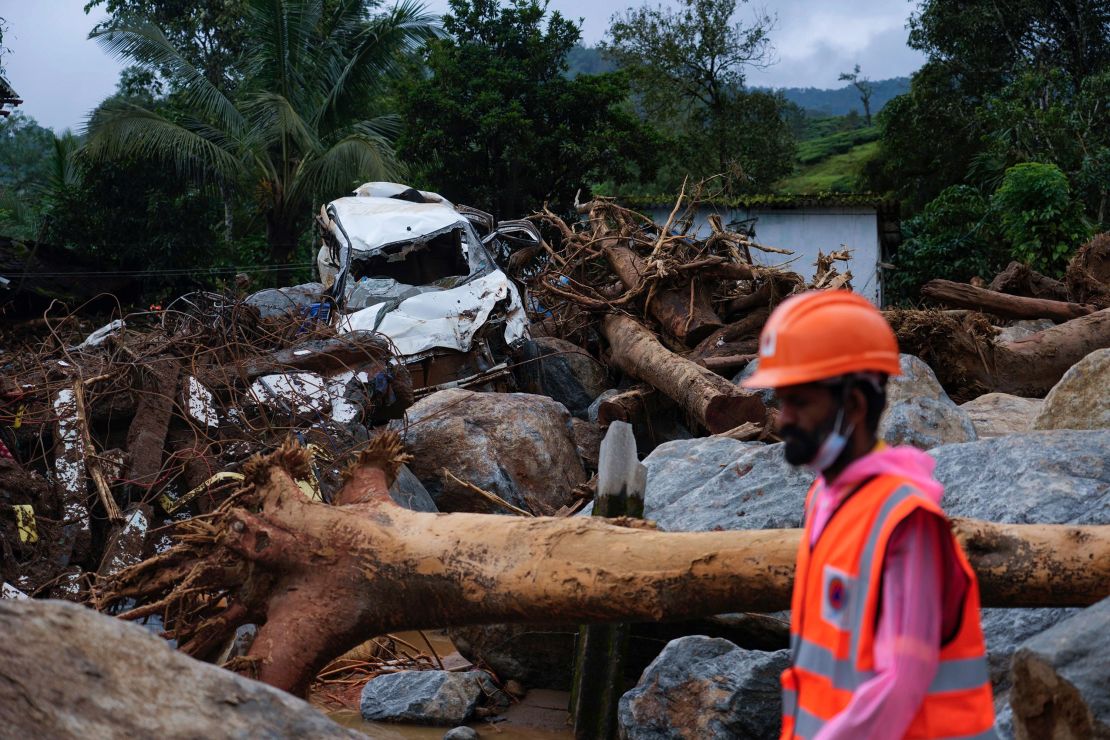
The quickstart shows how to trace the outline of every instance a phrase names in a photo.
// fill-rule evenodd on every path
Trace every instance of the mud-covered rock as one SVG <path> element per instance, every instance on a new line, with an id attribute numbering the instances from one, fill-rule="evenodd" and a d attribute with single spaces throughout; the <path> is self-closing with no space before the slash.
<path id="1" fill-rule="evenodd" d="M 406 671 L 382 675 L 370 680 L 363 688 L 360 701 L 360 709 L 363 719 L 370 721 L 403 722 L 437 725 L 459 725 L 470 718 L 483 696 L 498 693 L 488 675 L 481 671 L 469 671 L 462 673 L 438 670 L 423 671 Z"/>
<path id="2" fill-rule="evenodd" d="M 71 603 L 36 600 L 0 600 L 0 715 L 4 737 L 93 738 L 283 738 L 287 737 L 358 738 L 363 735 L 336 725 L 308 703 L 279 690 L 184 655 L 138 626 Z"/>
<path id="3" fill-rule="evenodd" d="M 1043 402 L 1039 399 L 1030 399 L 1003 393 L 987 393 L 959 406 L 969 415 L 979 438 L 986 438 L 1027 432 L 1033 430 L 1033 423 L 1039 412 Z"/>
<path id="4" fill-rule="evenodd" d="M 901 374 L 888 379 L 886 393 L 888 407 L 906 400 L 924 398 L 940 401 L 950 400 L 930 366 L 925 362 L 916 356 L 902 353 L 900 357 Z"/>
<path id="5" fill-rule="evenodd" d="M 1093 351 L 1070 368 L 1048 394 L 1033 425 L 1035 429 L 1110 429 L 1110 347 Z"/>
<path id="6" fill-rule="evenodd" d="M 619 736 L 625 740 L 718 739 L 763 739 L 777 736 L 781 719 L 781 695 L 779 676 L 789 663 L 789 651 L 764 652 L 744 650 L 725 640 L 690 635 L 670 642 L 644 673 L 636 687 L 621 698 L 618 711 Z"/>
<path id="7" fill-rule="evenodd" d="M 1051 319 L 1033 319 L 1031 320 L 1020 320 L 1012 322 L 1009 326 L 999 328 L 999 332 L 995 338 L 999 343 L 1016 341 L 1030 336 L 1044 330 L 1056 325 Z"/>
<path id="8" fill-rule="evenodd" d="M 587 479 L 577 448 L 567 408 L 549 397 L 518 393 L 481 393 L 458 389 L 436 392 L 410 407 L 406 423 L 395 422 L 397 430 L 402 431 L 407 451 L 415 457 L 410 467 L 423 484 L 441 512 L 505 513 L 504 509 L 467 489 L 444 474 L 445 469 L 461 480 L 493 493 L 514 505 L 538 514 L 548 514 L 571 502 L 573 488 Z"/>
<path id="9" fill-rule="evenodd" d="M 588 421 L 596 423 L 598 420 L 600 407 L 602 403 L 620 393 L 617 389 L 612 388 L 606 390 L 601 393 L 593 400 L 588 408 L 586 417 Z"/>
<path id="10" fill-rule="evenodd" d="M 1110 597 L 1059 623 L 1022 644 L 1014 656 L 1013 665 L 1014 684 L 1011 693 L 1015 735 L 1020 740 L 1034 740 L 1038 738 L 1110 738 L 1110 683 L 1107 671 L 1107 656 L 1110 652 Z"/>
<path id="11" fill-rule="evenodd" d="M 732 377 L 733 384 L 739 385 L 744 381 L 751 377 L 758 369 L 760 359 L 756 358 L 746 364 L 743 369 Z M 769 388 L 756 389 L 765 405 L 772 408 L 778 408 L 779 405 L 774 390 Z"/>
<path id="12" fill-rule="evenodd" d="M 890 445 L 909 445 L 926 450 L 945 444 L 974 441 L 977 437 L 976 430 L 968 413 L 949 400 L 937 400 L 929 398 L 912 398 L 888 406 L 881 419 L 877 435 Z"/>

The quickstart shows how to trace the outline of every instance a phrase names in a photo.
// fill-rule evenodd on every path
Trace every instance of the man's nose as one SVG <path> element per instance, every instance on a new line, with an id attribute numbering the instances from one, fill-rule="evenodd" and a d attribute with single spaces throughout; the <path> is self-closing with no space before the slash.
<path id="1" fill-rule="evenodd" d="M 780 402 L 780 407 L 775 417 L 775 428 L 780 430 L 784 427 L 796 423 L 796 417 L 790 404 Z"/>

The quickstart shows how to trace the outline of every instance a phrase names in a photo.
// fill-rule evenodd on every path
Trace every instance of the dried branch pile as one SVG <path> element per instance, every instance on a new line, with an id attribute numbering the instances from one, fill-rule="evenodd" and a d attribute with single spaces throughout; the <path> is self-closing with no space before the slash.
<path id="1" fill-rule="evenodd" d="M 716 434 L 746 423 L 766 423 L 766 412 L 757 395 L 738 388 L 721 377 L 744 366 L 756 355 L 759 332 L 771 309 L 789 295 L 804 290 L 850 287 L 851 273 L 838 273 L 834 262 L 848 260 L 848 251 L 819 256 L 816 279 L 808 286 L 800 276 L 781 267 L 755 265 L 752 250 L 788 256 L 791 251 L 758 244 L 741 233 L 727 229 L 717 215 L 709 217 L 709 234 L 701 239 L 694 228 L 699 198 L 680 196 L 666 223 L 660 226 L 643 215 L 602 197 L 578 207 L 586 219 L 571 226 L 548 209 L 534 216 L 551 234 L 541 265 L 527 280 L 537 309 L 534 317 L 539 330 L 591 348 L 599 336 L 607 346 L 597 352 L 608 365 L 644 382 L 676 402 L 696 425 Z"/>
<path id="2" fill-rule="evenodd" d="M 13 459 L 0 459 L 0 580 L 30 595 L 78 600 L 87 592 L 92 574 L 108 575 L 147 556 L 157 537 L 145 535 L 165 522 L 216 509 L 238 479 L 243 463 L 253 455 L 273 450 L 291 435 L 314 456 L 302 481 L 308 491 L 326 501 L 338 487 L 340 467 L 367 442 L 366 424 L 400 417 L 412 401 L 412 389 L 405 367 L 395 364 L 388 340 L 364 331 L 337 336 L 332 328 L 297 314 L 264 319 L 249 305 L 207 294 L 176 301 L 169 310 L 126 316 L 85 339 L 77 317 L 45 318 L 46 341 L 23 341 L 0 381 L 0 428 Z M 2 343 L 14 348 L 20 337 Z"/>

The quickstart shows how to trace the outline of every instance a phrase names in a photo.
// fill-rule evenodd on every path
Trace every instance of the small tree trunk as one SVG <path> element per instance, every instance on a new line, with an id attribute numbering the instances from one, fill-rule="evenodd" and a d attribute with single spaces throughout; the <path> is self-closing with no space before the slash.
<path id="1" fill-rule="evenodd" d="M 941 279 L 934 279 L 926 283 L 921 290 L 922 295 L 947 305 L 981 311 L 1005 318 L 1018 319 L 1048 318 L 1058 322 L 1063 322 L 1092 313 L 1092 307 L 1066 302 L 1011 295 L 969 285 Z"/>
<path id="2" fill-rule="evenodd" d="M 762 423 L 766 418 L 766 409 L 758 393 L 739 388 L 712 371 L 666 349 L 647 328 L 627 316 L 610 314 L 602 321 L 602 331 L 610 344 L 612 361 L 623 371 L 649 384 L 675 401 L 711 433 L 725 432 L 745 422 Z"/>

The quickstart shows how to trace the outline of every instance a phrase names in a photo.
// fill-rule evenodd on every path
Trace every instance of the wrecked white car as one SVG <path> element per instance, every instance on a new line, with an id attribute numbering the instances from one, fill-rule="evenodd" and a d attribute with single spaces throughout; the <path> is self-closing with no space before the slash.
<path id="1" fill-rule="evenodd" d="M 491 216 L 470 208 L 457 209 L 439 194 L 415 190 L 395 183 L 368 183 L 349 195 L 323 206 L 317 220 L 323 243 L 316 259 L 320 277 L 340 313 L 335 323 L 340 332 L 371 330 L 388 337 L 411 373 L 414 387 L 427 391 L 442 388 L 510 383 L 508 356 L 512 349 L 527 339 L 527 321 L 520 290 L 497 265 L 486 247 L 500 236 Z M 506 227 L 506 239 L 531 238 L 515 221 Z"/>

